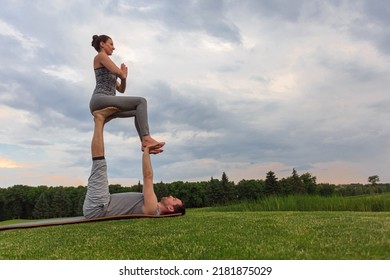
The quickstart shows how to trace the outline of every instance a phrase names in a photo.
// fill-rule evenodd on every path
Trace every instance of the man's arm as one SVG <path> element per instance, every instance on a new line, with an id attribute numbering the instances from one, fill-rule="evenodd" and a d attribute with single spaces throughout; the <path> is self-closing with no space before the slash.
<path id="1" fill-rule="evenodd" d="M 144 148 L 144 151 L 142 159 L 143 183 L 144 204 L 142 208 L 144 213 L 144 214 L 155 215 L 157 211 L 158 203 L 157 197 L 154 191 L 153 182 L 153 171 L 150 156 L 150 149 L 153 148 L 149 146 Z"/>

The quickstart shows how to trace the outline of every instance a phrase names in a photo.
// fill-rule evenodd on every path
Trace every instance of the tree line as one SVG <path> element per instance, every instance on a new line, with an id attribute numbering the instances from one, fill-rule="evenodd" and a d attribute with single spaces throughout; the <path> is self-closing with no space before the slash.
<path id="1" fill-rule="evenodd" d="M 187 208 L 197 208 L 224 205 L 240 201 L 255 201 L 265 197 L 274 195 L 283 196 L 298 194 L 303 195 L 312 195 L 329 196 L 338 195 L 349 196 L 390 192 L 390 184 L 378 184 L 379 176 L 370 176 L 368 180 L 369 184 L 358 184 L 338 185 L 316 182 L 316 177 L 308 173 L 300 175 L 293 169 L 292 175 L 286 178 L 278 179 L 273 171 L 269 171 L 264 179 L 241 180 L 238 184 L 230 181 L 224 171 L 220 180 L 212 178 L 208 181 L 198 182 L 188 182 L 178 181 L 170 183 L 155 183 L 155 191 L 158 198 L 170 195 L 181 198 L 185 203 Z M 0 221 L 11 219 L 36 219 L 62 217 L 83 216 L 82 208 L 86 192 L 86 186 L 70 187 L 59 186 L 55 187 L 42 186 L 34 187 L 22 185 L 17 185 L 7 188 L 0 188 Z M 131 192 L 142 192 L 142 183 L 129 187 L 124 187 L 120 185 L 109 185 L 110 193 Z"/>

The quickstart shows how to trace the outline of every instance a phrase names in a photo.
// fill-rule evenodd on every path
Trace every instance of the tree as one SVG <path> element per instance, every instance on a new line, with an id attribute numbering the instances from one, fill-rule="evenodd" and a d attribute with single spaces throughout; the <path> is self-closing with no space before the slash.
<path id="1" fill-rule="evenodd" d="M 107 187 L 109 187 L 109 191 L 111 194 L 124 192 L 124 187 L 123 189 L 122 185 L 118 184 L 111 184 Z"/>
<path id="2" fill-rule="evenodd" d="M 228 202 L 232 199 L 232 194 L 231 185 L 225 172 L 223 172 L 221 180 L 221 187 L 222 195 L 221 199 L 222 199 L 221 203 L 224 204 Z"/>
<path id="3" fill-rule="evenodd" d="M 40 219 L 41 218 L 49 218 L 53 217 L 50 204 L 50 198 L 49 191 L 44 191 L 46 192 L 41 193 L 35 205 L 35 207 L 33 211 L 33 217 L 36 218 Z"/>
<path id="4" fill-rule="evenodd" d="M 300 177 L 296 171 L 294 167 L 293 169 L 292 176 L 292 189 L 294 194 L 302 194 L 306 193 L 306 190 L 304 185 Z"/>
<path id="5" fill-rule="evenodd" d="M 262 180 L 255 180 L 251 179 L 253 180 L 242 180 L 238 183 L 236 188 L 237 190 L 237 196 L 239 200 L 256 200 L 260 199 L 263 195 L 264 189 L 264 181 Z"/>
<path id="6" fill-rule="evenodd" d="M 369 176 L 368 178 L 368 182 L 372 183 L 371 184 L 370 188 L 369 189 L 370 193 L 372 194 L 376 192 L 375 190 L 378 182 L 380 181 L 378 175 L 372 175 L 374 176 Z"/>
<path id="7" fill-rule="evenodd" d="M 368 178 L 368 182 L 372 184 L 374 186 L 380 181 L 379 178 L 379 176 L 377 175 L 372 175 L 374 176 L 369 176 Z"/>
<path id="8" fill-rule="evenodd" d="M 319 190 L 319 194 L 322 196 L 329 196 L 327 197 L 334 195 L 335 191 L 335 186 L 328 183 L 323 183 L 318 186 Z"/>
<path id="9" fill-rule="evenodd" d="M 210 206 L 216 205 L 221 203 L 223 194 L 220 181 L 211 177 L 211 178 L 208 185 L 208 193 Z"/>
<path id="10" fill-rule="evenodd" d="M 73 201 L 73 212 L 72 216 L 79 216 L 83 215 L 83 207 L 86 193 L 86 189 L 81 189 L 79 188 L 78 196 L 77 196 L 76 200 Z"/>
<path id="11" fill-rule="evenodd" d="M 143 186 L 139 180 L 136 186 L 133 186 L 134 191 L 137 192 L 141 192 L 141 194 L 143 190 Z"/>
<path id="12" fill-rule="evenodd" d="M 175 196 L 180 198 L 183 202 L 185 202 L 186 207 L 190 208 L 195 207 L 195 208 L 202 207 L 205 205 L 205 189 L 202 183 L 194 182 L 186 182 L 179 188 L 175 191 Z"/>
<path id="13" fill-rule="evenodd" d="M 52 189 L 54 193 L 53 196 L 52 204 L 53 214 L 52 212 L 53 217 L 69 217 L 72 211 L 71 208 L 72 204 L 68 196 L 63 187 L 57 187 Z"/>
<path id="14" fill-rule="evenodd" d="M 316 177 L 307 172 L 301 175 L 300 178 L 303 184 L 305 189 L 306 189 L 307 193 L 312 195 L 317 193 Z"/>
<path id="15" fill-rule="evenodd" d="M 6 220 L 7 218 L 5 214 L 6 214 L 5 211 L 5 204 L 6 206 L 5 196 L 6 190 L 1 188 L 0 189 L 0 221 Z"/>
<path id="16" fill-rule="evenodd" d="M 79 216 L 83 215 L 83 205 L 85 197 L 86 191 L 86 187 L 82 186 L 78 186 L 77 188 L 73 187 L 66 187 L 65 190 L 69 199 L 71 205 L 70 206 L 70 211 L 69 216 Z"/>
<path id="17" fill-rule="evenodd" d="M 278 179 L 273 171 L 269 171 L 266 175 L 266 177 L 264 189 L 264 194 L 267 195 L 271 195 L 280 194 L 280 188 L 279 184 Z"/>
<path id="18" fill-rule="evenodd" d="M 161 199 L 159 198 L 165 197 L 173 194 L 169 192 L 168 185 L 162 182 L 162 181 L 158 183 L 156 183 L 154 184 L 154 188 L 157 198 Z"/>
<path id="19" fill-rule="evenodd" d="M 26 209 L 29 208 L 29 204 L 30 204 L 27 197 L 28 187 L 23 185 L 16 185 L 12 187 L 7 189 L 7 191 L 5 195 L 5 204 L 4 208 L 9 219 L 20 218 L 28 218 L 27 216 Z"/>
<path id="20" fill-rule="evenodd" d="M 293 194 L 293 192 L 292 185 L 293 185 L 292 181 L 292 177 L 291 176 L 289 177 L 280 179 L 279 184 L 279 186 L 281 191 L 281 195 L 283 195 L 285 196 Z"/>

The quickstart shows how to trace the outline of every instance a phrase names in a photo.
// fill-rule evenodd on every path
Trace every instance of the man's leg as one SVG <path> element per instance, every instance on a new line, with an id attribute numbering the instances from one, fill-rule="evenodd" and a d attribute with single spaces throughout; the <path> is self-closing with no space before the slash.
<path id="1" fill-rule="evenodd" d="M 104 155 L 104 151 L 103 130 L 106 118 L 118 111 L 116 108 L 110 107 L 94 112 L 94 120 L 95 124 L 93 137 L 91 145 L 92 161 L 93 159 L 91 174 L 88 180 L 88 184 L 86 196 L 83 207 L 83 213 L 86 218 L 94 218 L 104 216 L 108 204 L 110 199 L 110 195 L 108 187 L 107 167 Z"/>
<path id="2" fill-rule="evenodd" d="M 108 117 L 115 113 L 119 111 L 117 108 L 113 107 L 109 107 L 104 109 L 95 111 L 93 112 L 94 118 L 95 127 L 94 128 L 94 132 L 91 145 L 91 150 L 92 158 L 100 158 L 104 157 L 104 146 L 103 131 L 105 122 Z"/>

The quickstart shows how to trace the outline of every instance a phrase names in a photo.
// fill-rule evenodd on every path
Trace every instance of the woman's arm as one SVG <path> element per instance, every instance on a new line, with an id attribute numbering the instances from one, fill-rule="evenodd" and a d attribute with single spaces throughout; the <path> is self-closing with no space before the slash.
<path id="1" fill-rule="evenodd" d="M 120 82 L 117 82 L 117 84 L 116 88 L 118 92 L 123 93 L 125 92 L 126 88 L 126 78 L 122 79 L 122 77 Z M 127 74 L 128 70 L 125 64 L 122 63 L 121 65 L 121 69 L 122 71 L 125 75 L 127 78 Z"/>
<path id="2" fill-rule="evenodd" d="M 103 66 L 109 70 L 112 73 L 121 79 L 126 79 L 127 77 L 127 67 L 122 68 L 124 67 L 121 66 L 121 68 L 117 67 L 113 61 L 109 58 L 107 54 L 103 52 L 99 52 L 96 56 L 94 62 L 95 69 L 96 68 L 101 67 Z"/>

